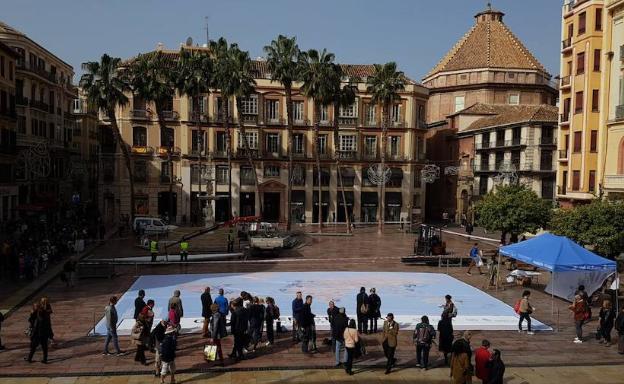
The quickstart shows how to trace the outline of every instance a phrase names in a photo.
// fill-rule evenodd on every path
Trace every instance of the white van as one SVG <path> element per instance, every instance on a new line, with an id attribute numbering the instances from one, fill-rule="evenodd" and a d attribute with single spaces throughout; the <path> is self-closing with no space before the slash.
<path id="1" fill-rule="evenodd" d="M 133 228 L 134 232 L 138 233 L 153 234 L 164 234 L 169 232 L 178 228 L 177 226 L 165 224 L 162 219 L 155 217 L 134 217 Z"/>

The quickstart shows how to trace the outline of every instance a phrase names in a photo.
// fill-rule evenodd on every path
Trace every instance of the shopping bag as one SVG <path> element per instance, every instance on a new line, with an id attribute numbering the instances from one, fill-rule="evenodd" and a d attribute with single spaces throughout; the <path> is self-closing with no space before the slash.
<path id="1" fill-rule="evenodd" d="M 206 345 L 204 348 L 204 355 L 207 361 L 214 361 L 216 360 L 217 346 L 215 345 Z"/>

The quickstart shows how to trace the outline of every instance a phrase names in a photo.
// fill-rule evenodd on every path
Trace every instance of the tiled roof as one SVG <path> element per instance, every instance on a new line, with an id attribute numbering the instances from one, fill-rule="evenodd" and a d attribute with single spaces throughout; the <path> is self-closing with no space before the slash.
<path id="1" fill-rule="evenodd" d="M 1 21 L 0 22 L 0 32 L 8 33 L 13 34 L 24 36 L 25 36 L 25 34 L 18 30 Z"/>
<path id="2" fill-rule="evenodd" d="M 374 65 L 370 64 L 341 64 L 341 66 L 345 75 L 351 77 L 356 76 L 365 81 L 367 77 L 374 75 Z M 252 70 L 255 74 L 256 78 L 268 78 L 270 74 L 267 63 L 266 61 L 257 59 L 252 61 Z M 161 52 L 173 60 L 177 59 L 180 51 L 166 50 L 161 50 Z M 201 47 L 184 47 L 184 49 L 203 50 L 207 50 L 207 48 Z M 407 84 L 418 84 L 418 83 L 406 76 L 405 77 Z M 136 57 L 132 57 L 123 63 L 127 64 L 131 63 Z M 158 51 L 152 51 L 145 54 L 152 54 Z"/>
<path id="3" fill-rule="evenodd" d="M 489 19 L 487 20 L 478 20 L 474 26 L 467 32 L 432 70 L 427 74 L 426 78 L 441 72 L 483 68 L 520 69 L 536 70 L 546 72 L 543 66 L 500 19 Z"/>
<path id="4" fill-rule="evenodd" d="M 491 115 L 475 121 L 466 128 L 463 132 L 505 125 L 524 123 L 537 122 L 558 123 L 558 108 L 554 106 L 544 104 L 540 105 L 515 105 L 493 104 L 482 104 L 478 103 L 458 113 L 476 114 Z"/>

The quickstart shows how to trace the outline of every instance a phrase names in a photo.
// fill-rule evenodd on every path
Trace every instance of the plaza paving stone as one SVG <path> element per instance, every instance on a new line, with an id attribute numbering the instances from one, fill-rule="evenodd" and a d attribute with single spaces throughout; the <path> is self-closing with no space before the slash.
<path id="1" fill-rule="evenodd" d="M 278 271 L 321 271 L 326 270 L 447 272 L 447 268 L 405 265 L 399 259 L 411 253 L 415 236 L 390 228 L 380 237 L 374 228 L 357 228 L 354 237 L 308 236 L 306 246 L 283 253 L 280 257 L 231 262 L 200 263 L 191 265 L 156 265 L 122 266 L 117 268 L 118 276 L 111 279 L 82 279 L 74 289 L 68 289 L 57 279 L 43 290 L 51 301 L 54 312 L 52 319 L 57 342 L 50 350 L 50 364 L 26 363 L 23 359 L 28 349 L 28 338 L 24 335 L 30 304 L 19 308 L 3 324 L 2 339 L 9 349 L 0 353 L 0 383 L 55 383 L 45 378 L 18 379 L 7 375 L 46 375 L 52 377 L 73 376 L 65 380 L 70 383 L 155 383 L 148 375 L 152 369 L 133 362 L 133 349 L 127 337 L 121 337 L 121 346 L 132 353 L 124 357 L 102 356 L 103 338 L 86 336 L 90 329 L 102 317 L 103 309 L 111 295 L 121 295 L 142 274 Z M 205 342 L 198 334 L 180 336 L 177 365 L 183 382 L 217 381 L 222 382 L 306 382 L 310 383 L 343 382 L 448 382 L 448 368 L 441 368 L 422 373 L 409 368 L 415 364 L 415 354 L 410 331 L 402 331 L 399 337 L 398 357 L 401 370 L 387 378 L 380 369 L 384 362 L 378 334 L 365 336 L 368 354 L 357 363 L 362 371 L 352 377 L 346 377 L 341 370 L 332 369 L 334 358 L 327 346 L 321 346 L 319 354 L 303 356 L 298 345 L 292 345 L 289 334 L 281 335 L 274 346 L 262 349 L 240 363 L 227 362 L 225 372 L 202 360 L 202 350 Z M 573 344 L 574 326 L 565 301 L 554 299 L 560 315 L 551 317 L 551 297 L 535 288 L 532 298 L 537 310 L 534 317 L 553 326 L 555 332 L 539 333 L 533 336 L 506 331 L 492 331 L 474 332 L 473 345 L 477 346 L 484 337 L 503 352 L 503 359 L 510 368 L 510 383 L 561 382 L 557 379 L 571 378 L 565 382 L 582 382 L 623 383 L 624 379 L 609 381 L 611 372 L 618 372 L 623 377 L 624 356 L 617 354 L 615 347 L 606 348 L 592 339 L 580 345 Z M 467 276 L 464 268 L 450 268 L 448 274 L 478 288 L 484 287 L 484 279 L 477 275 Z M 95 257 L 131 253 L 122 242 L 112 241 L 96 251 Z M 512 306 L 523 288 L 512 287 L 504 290 L 487 292 Z M 461 237 L 445 236 L 448 248 L 467 253 L 473 241 Z M 131 375 L 100 378 L 80 377 L 81 373 L 103 375 L 107 373 Z M 597 323 L 592 320 L 585 328 L 587 335 L 592 337 Z M 435 367 L 439 365 L 440 357 L 434 345 L 431 358 Z M 225 352 L 231 351 L 231 337 L 224 341 Z M 252 372 L 226 371 L 251 368 Z M 546 284 L 548 279 L 545 275 L 539 283 Z M 319 340 L 328 335 L 323 332 L 319 332 Z M 148 360 L 153 362 L 153 355 L 148 354 Z M 39 351 L 34 360 L 42 358 Z M 268 368 L 283 370 L 260 371 Z M 367 288 L 372 282 L 362 282 Z"/>

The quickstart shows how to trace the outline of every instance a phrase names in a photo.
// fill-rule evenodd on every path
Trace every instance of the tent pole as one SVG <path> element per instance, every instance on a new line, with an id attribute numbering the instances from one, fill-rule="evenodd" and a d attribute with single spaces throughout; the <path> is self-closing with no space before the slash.
<path id="1" fill-rule="evenodd" d="M 551 286 L 551 315 L 554 319 L 554 293 L 555 285 L 554 287 L 555 279 L 555 271 L 553 270 L 551 274 L 552 279 Z"/>
<path id="2" fill-rule="evenodd" d="M 616 312 L 616 317 L 619 313 L 619 298 L 620 280 L 619 273 L 617 267 L 617 262 L 616 265 L 616 269 L 615 278 L 616 276 L 615 292 Z"/>
<path id="3" fill-rule="evenodd" d="M 496 292 L 498 292 L 499 280 L 500 270 L 501 258 L 500 251 L 499 249 L 498 255 L 497 268 L 495 288 L 496 286 Z"/>

